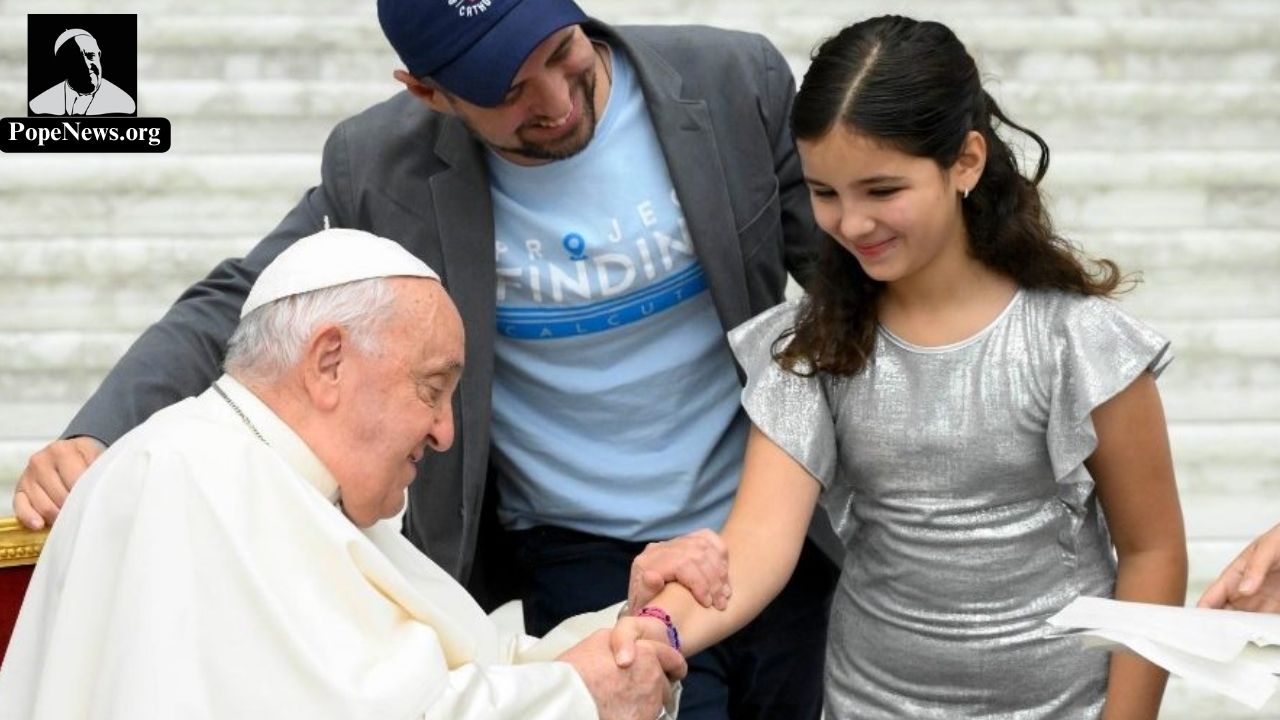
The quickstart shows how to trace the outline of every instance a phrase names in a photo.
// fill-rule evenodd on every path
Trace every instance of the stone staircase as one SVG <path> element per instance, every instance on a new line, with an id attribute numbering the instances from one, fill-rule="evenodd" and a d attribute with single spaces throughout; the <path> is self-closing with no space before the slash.
<path id="1" fill-rule="evenodd" d="M 853 0 L 706 0 L 702 2 L 581 0 L 589 12 L 611 22 L 711 24 L 764 32 L 784 50 L 799 78 L 815 43 L 850 20 L 887 11 L 948 21 L 974 53 L 993 93 L 1016 120 L 1041 132 L 1054 152 L 1047 186 L 1059 228 L 1090 251 L 1142 272 L 1144 281 L 1123 303 L 1174 340 L 1177 360 L 1161 381 L 1190 538 L 1193 598 L 1247 539 L 1280 520 L 1280 4 L 1273 0 L 935 0 L 864 2 Z M 371 3 L 352 0 L 229 0 L 200 4 L 161 0 L 101 4 L 64 0 L 58 12 L 138 12 L 139 114 L 168 117 L 173 125 L 172 151 L 164 155 L 0 155 L 0 507 L 29 454 L 56 435 L 139 331 L 220 258 L 245 252 L 318 178 L 319 149 L 334 122 L 398 90 L 389 74 L 396 64 L 378 29 Z M 22 116 L 26 101 L 26 13 L 51 12 L 41 0 L 0 0 L 0 116 Z M 1280 718 L 1280 697 L 1257 713 L 1173 680 L 1164 719 Z"/>

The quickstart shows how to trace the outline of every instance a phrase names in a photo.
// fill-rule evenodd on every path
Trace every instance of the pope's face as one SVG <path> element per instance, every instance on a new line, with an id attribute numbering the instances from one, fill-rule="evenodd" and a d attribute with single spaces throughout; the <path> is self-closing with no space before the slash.
<path id="1" fill-rule="evenodd" d="M 389 281 L 397 291 L 396 310 L 382 328 L 380 351 L 366 355 L 358 353 L 352 358 L 338 421 L 342 424 L 341 452 L 326 461 L 338 482 L 344 511 L 357 526 L 366 527 L 380 519 L 395 515 L 403 506 L 405 490 L 416 476 L 418 464 L 427 451 L 442 452 L 452 445 L 454 433 L 452 399 L 462 371 L 464 338 L 461 320 L 456 308 L 438 282 L 415 278 L 394 278 Z"/>
<path id="2" fill-rule="evenodd" d="M 72 39 L 77 44 L 84 67 L 82 78 L 87 78 L 88 91 L 92 92 L 100 86 L 102 77 L 101 70 L 101 52 L 95 39 L 87 35 L 81 35 Z"/>

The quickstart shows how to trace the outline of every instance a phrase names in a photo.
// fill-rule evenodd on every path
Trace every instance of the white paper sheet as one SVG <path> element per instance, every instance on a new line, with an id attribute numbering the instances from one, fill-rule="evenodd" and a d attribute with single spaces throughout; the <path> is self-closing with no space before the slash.
<path id="1" fill-rule="evenodd" d="M 1080 631 L 1086 642 L 1121 645 L 1190 682 L 1231 697 L 1255 709 L 1261 708 L 1280 686 L 1280 615 L 1194 608 L 1183 608 L 1081 596 L 1047 621 L 1061 629 Z"/>

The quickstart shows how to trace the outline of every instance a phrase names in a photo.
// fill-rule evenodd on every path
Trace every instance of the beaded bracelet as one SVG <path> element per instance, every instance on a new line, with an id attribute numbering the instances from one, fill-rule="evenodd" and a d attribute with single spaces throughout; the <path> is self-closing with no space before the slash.
<path id="1" fill-rule="evenodd" d="M 678 651 L 682 648 L 678 632 L 670 615 L 660 608 L 653 606 L 646 606 L 635 613 L 636 617 L 650 617 L 661 621 L 666 627 L 668 641 L 673 648 Z"/>

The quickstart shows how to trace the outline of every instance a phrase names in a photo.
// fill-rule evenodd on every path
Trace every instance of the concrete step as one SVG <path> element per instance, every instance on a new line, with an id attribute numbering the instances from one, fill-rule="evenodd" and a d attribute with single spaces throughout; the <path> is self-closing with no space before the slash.
<path id="1" fill-rule="evenodd" d="M 1169 50 L 1186 53 L 1231 52 L 1270 48 L 1280 24 L 1280 12 L 1233 16 L 1212 11 L 1191 15 L 1153 14 L 1141 18 L 1063 13 L 1059 2 L 1057 13 L 995 12 L 989 3 L 985 13 L 940 12 L 935 17 L 945 19 L 967 46 L 995 52 L 1030 49 L 1081 50 Z M 275 51 L 283 47 L 327 51 L 335 49 L 389 50 L 372 5 L 350 3 L 341 8 L 288 12 L 273 3 L 269 10 L 233 11 L 229 3 L 209 12 L 140 13 L 138 20 L 139 49 L 145 53 L 196 53 L 208 50 Z M 867 13 L 850 13 L 846 0 L 827 0 L 834 5 L 832 12 L 821 12 L 812 7 L 822 2 L 806 4 L 801 13 L 795 3 L 682 3 L 678 11 L 663 7 L 661 3 L 619 3 L 599 16 L 612 23 L 665 24 L 700 22 L 767 33 L 780 48 L 799 47 L 806 53 L 816 42 Z M 26 30 L 24 22 L 9 22 L 0 31 L 4 58 L 25 58 Z M 0 14 L 18 20 L 23 16 L 5 8 Z"/>
<path id="2" fill-rule="evenodd" d="M 1123 270 L 1141 272 L 1180 269 L 1239 273 L 1264 267 L 1267 271 L 1280 271 L 1280 231 L 1261 229 L 1224 229 L 1201 227 L 1150 230 L 1090 229 L 1073 228 L 1059 221 L 1059 232 L 1093 256 L 1108 257 L 1120 263 Z"/>
<path id="3" fill-rule="evenodd" d="M 1058 81 L 1048 82 L 996 82 L 990 88 L 1013 118 L 1042 134 L 1055 151 L 1105 150 L 1118 152 L 1183 150 L 1280 150 L 1280 83 L 1139 82 L 1129 81 Z M 144 113 L 168 118 L 173 123 L 172 153 L 316 152 L 334 123 L 396 93 L 401 87 L 384 72 L 358 80 L 159 80 L 147 82 Z M 0 108 L 22 108 L 26 101 L 26 82 L 0 83 Z"/>
<path id="4" fill-rule="evenodd" d="M 1280 84 L 1265 82 L 1162 81 L 1049 79 L 1053 76 L 1047 72 L 1045 82 L 989 80 L 988 88 L 1011 118 L 1041 134 L 1057 157 L 1060 152 L 1100 151 L 1161 153 L 1175 147 L 1181 151 L 1280 150 Z"/>
<path id="5" fill-rule="evenodd" d="M 190 83 L 164 82 L 174 93 L 170 96 L 152 89 L 157 83 L 148 83 L 140 106 L 142 115 L 165 117 L 171 121 L 171 146 L 168 155 L 213 154 L 242 155 L 246 154 L 319 153 L 326 138 L 338 122 L 395 93 L 401 88 L 383 68 L 375 77 L 386 81 L 327 83 L 312 81 L 305 91 L 298 91 L 299 83 L 280 82 L 270 83 L 248 82 L 257 86 L 272 85 L 271 94 L 280 89 L 284 96 L 269 94 L 255 97 L 237 81 L 194 81 Z M 22 83 L 0 83 L 0 105 L 7 117 L 25 115 L 26 89 Z"/>
<path id="6" fill-rule="evenodd" d="M 9 329 L 30 331 L 51 330 L 82 332 L 88 327 L 103 331 L 123 331 L 135 334 L 160 318 L 165 311 L 198 276 L 187 281 L 171 278 L 147 279 L 122 287 L 108 288 L 67 282 L 54 289 L 43 283 L 9 282 L 0 287 L 0 322 Z"/>
<path id="7" fill-rule="evenodd" d="M 1273 496 L 1272 502 L 1260 501 L 1256 498 L 1182 490 L 1181 500 L 1188 536 L 1204 542 L 1201 556 L 1197 558 L 1197 565 L 1217 566 L 1220 555 L 1224 565 L 1245 546 L 1238 538 L 1253 538 L 1280 522 L 1280 497 Z M 1215 571 L 1201 577 L 1207 583 L 1219 574 Z M 1276 473 L 1280 479 L 1280 467 Z"/>
<path id="8" fill-rule="evenodd" d="M 1076 114 L 1047 117 L 1010 110 L 1015 121 L 1028 126 L 1044 138 L 1054 153 L 1085 150 L 1122 152 L 1139 150 L 1158 152 L 1174 147 L 1190 150 L 1280 150 L 1280 112 L 1251 112 L 1237 116 L 1225 114 L 1213 119 L 1178 115 L 1149 116 L 1136 105 L 1133 112 L 1122 110 L 1115 114 Z M 173 126 L 171 153 L 208 153 L 317 152 L 337 121 L 368 106 L 352 103 L 334 112 L 318 111 L 306 116 L 244 114 L 235 118 L 208 113 L 181 118 L 148 108 L 149 113 L 171 119 Z M 380 93 L 370 93 L 375 103 L 396 89 L 387 84 L 379 86 Z"/>
<path id="9" fill-rule="evenodd" d="M 1128 115 L 1074 115 L 1049 118 L 1035 117 L 1020 113 L 1012 116 L 1014 120 L 1040 134 L 1055 154 L 1064 150 L 1111 151 L 1115 152 L 1136 151 L 1160 152 L 1172 147 L 1193 150 L 1274 150 L 1280 147 L 1280 115 L 1236 117 L 1225 114 L 1214 119 L 1170 115 L 1155 119 L 1144 117 L 1137 119 Z"/>
<path id="10" fill-rule="evenodd" d="M 990 88 L 1005 109 L 1017 117 L 1043 119 L 1076 113 L 1092 121 L 1095 116 L 1126 116 L 1156 122 L 1172 115 L 1192 119 L 1219 119 L 1222 115 L 1266 117 L 1280 113 L 1280 82 L 1222 82 L 1103 80 L 1088 82 L 1062 82 L 1060 78 L 1047 77 L 1037 81 L 996 81 Z M 146 82 L 145 91 L 151 95 L 149 111 L 174 119 L 210 117 L 248 119 L 263 117 L 304 117 L 320 114 L 354 113 L 399 91 L 403 86 L 390 78 L 329 79 L 157 79 Z M 13 80 L 0 83 L 0 102 L 5 107 L 26 101 L 26 82 Z"/>
<path id="11" fill-rule="evenodd" d="M 1127 16 L 1010 13 L 1000 14 L 989 8 L 985 13 L 944 12 L 936 17 L 949 21 L 986 71 L 1010 79 L 1056 77 L 1066 79 L 1118 78 L 1183 80 L 1206 79 L 1273 80 L 1280 61 L 1272 51 L 1272 39 L 1280 32 L 1280 13 L 1229 16 L 1224 14 Z M 395 61 L 369 6 L 290 14 L 273 5 L 271 14 L 238 11 L 228 7 L 216 14 L 143 12 L 139 18 L 139 73 L 141 78 L 193 77 L 370 78 L 387 73 Z M 600 15 L 612 21 L 649 23 L 700 22 L 763 32 L 781 48 L 798 72 L 806 66 L 810 48 L 856 16 L 843 3 L 831 12 L 797 11 L 795 4 L 755 4 L 743 9 L 709 3 L 703 8 L 685 3 L 678 9 L 618 5 Z M 0 76 L 19 76 L 26 64 L 25 22 L 7 22 L 0 27 Z"/>
<path id="12" fill-rule="evenodd" d="M 1180 488 L 1206 497 L 1217 494 L 1243 502 L 1270 507 L 1280 523 L 1280 472 L 1280 421 L 1189 422 L 1169 421 L 1169 436 Z"/>
<path id="13" fill-rule="evenodd" d="M 0 155 L 0 194 L 99 191 L 105 186 L 121 192 L 171 193 L 216 191 L 255 194 L 278 187 L 281 183 L 317 175 L 318 151 L 311 153 L 275 153 L 247 157 L 215 155 L 131 155 L 12 154 Z M 1173 191 L 1204 187 L 1238 190 L 1256 189 L 1271 192 L 1280 187 L 1280 150 L 1270 151 L 1166 151 L 1158 153 L 1066 152 L 1054 154 L 1047 182 L 1047 190 L 1089 190 L 1144 188 Z"/>
<path id="14" fill-rule="evenodd" d="M 180 236 L 59 236 L 31 239 L 12 237 L 0 240 L 0 278 L 31 281 L 73 280 L 112 287 L 149 278 L 171 277 L 186 281 L 197 278 L 220 259 L 245 253 L 258 239 L 256 235 L 229 237 L 208 233 L 210 229 L 199 228 Z M 1184 228 L 1173 231 L 1123 231 L 1101 232 L 1064 230 L 1064 235 L 1081 246 L 1089 256 L 1110 258 L 1119 264 L 1122 271 L 1140 280 L 1133 292 L 1122 297 L 1127 303 L 1168 284 L 1162 280 L 1175 275 L 1197 273 L 1239 278 L 1255 273 L 1264 277 L 1280 271 L 1280 231 L 1256 230 L 1227 231 L 1202 228 Z"/>
<path id="15" fill-rule="evenodd" d="M 801 15 L 827 17 L 844 24 L 877 13 L 903 14 L 919 19 L 1009 17 L 1049 19 L 1064 16 L 1074 17 L 1125 18 L 1140 21 L 1153 17 L 1176 18 L 1254 18 L 1277 17 L 1276 6 L 1269 0 L 1216 0 L 1210 5 L 1198 0 L 881 0 L 869 8 L 851 8 L 848 0 L 807 0 L 803 3 L 762 0 L 702 0 L 694 4 L 683 0 L 652 0 L 642 4 L 617 0 L 591 0 L 591 13 L 611 22 L 672 22 L 674 18 L 689 18 L 690 22 L 742 23 L 754 16 L 764 16 L 775 23 Z"/>
<path id="16" fill-rule="evenodd" d="M 157 80 L 147 82 L 143 90 L 148 101 L 147 113 L 166 117 L 175 123 L 203 119 L 231 120 L 250 122 L 259 118 L 304 118 L 318 115 L 340 119 L 390 96 L 403 87 L 388 75 L 382 83 L 378 79 L 329 81 L 321 80 L 298 81 L 241 79 L 223 80 Z M 7 82 L 0 85 L 0 107 L 10 107 L 25 104 L 27 89 L 25 82 Z"/>
<path id="17" fill-rule="evenodd" d="M 208 13 L 168 12 L 161 14 L 139 13 L 137 25 L 140 75 L 144 75 L 142 60 L 147 56 L 208 54 L 211 50 L 217 55 L 251 52 L 269 54 L 282 51 L 305 54 L 309 51 L 319 54 L 336 50 L 393 54 L 378 24 L 374 4 L 348 3 L 345 9 L 335 12 L 277 12 L 274 7 L 270 13 L 260 11 L 234 12 L 222 5 Z M 25 68 L 27 31 L 24 22 L 8 22 L 0 27 L 0 60 L 17 62 Z"/>
<path id="18" fill-rule="evenodd" d="M 0 238 L 78 235 L 181 235 L 192 231 L 250 235 L 266 232 L 318 176 L 318 157 L 312 153 L 241 156 L 205 155 L 0 155 L 0 197 L 15 210 L 0 221 Z M 1124 229 L 1180 229 L 1190 227 L 1280 229 L 1280 152 L 1235 152 L 1110 153 L 1106 152 L 1057 153 L 1045 187 L 1058 223 L 1079 232 Z"/>
<path id="19" fill-rule="evenodd" d="M 1181 319 L 1212 321 L 1218 318 L 1273 318 L 1280 314 L 1280 284 L 1263 272 L 1238 276 L 1228 272 L 1160 272 L 1152 270 L 1145 273 L 1146 282 L 1122 302 L 1131 313 L 1163 329 L 1166 320 Z"/>
<path id="20" fill-rule="evenodd" d="M 14 239 L 0 242 L 0 279 L 55 283 L 62 281 L 116 288 L 149 280 L 190 282 L 202 276 L 223 258 L 244 255 L 260 238 L 254 236 L 234 237 L 215 236 L 206 238 L 193 233 L 182 237 L 82 237 L 63 237 L 32 240 Z"/>
<path id="21" fill-rule="evenodd" d="M 1180 499 L 1188 541 L 1188 590 L 1185 604 L 1194 605 L 1207 588 L 1250 541 L 1280 522 L 1280 503 L 1259 503 L 1248 497 L 1227 498 L 1220 495 L 1206 495 L 1181 490 Z"/>
<path id="22" fill-rule="evenodd" d="M 0 333 L 0 396 L 9 402 L 74 401 L 85 396 L 82 388 L 73 383 L 52 393 L 54 386 L 46 381 L 82 374 L 104 375 L 136 338 L 138 332 L 110 332 L 79 330 L 72 331 Z"/>
<path id="23" fill-rule="evenodd" d="M 97 282 L 90 278 L 55 282 L 13 280 L 0 285 L 0 305 L 6 309 L 0 316 L 0 331 L 37 331 L 41 329 L 77 329 L 89 323 L 103 329 L 138 329 L 151 322 L 194 281 L 200 280 L 220 256 L 183 278 L 171 277 L 141 278 L 125 287 L 111 286 L 110 282 Z M 1251 277 L 1232 277 L 1228 272 L 1207 279 L 1149 272 L 1147 285 L 1123 300 L 1123 304 L 1131 313 L 1169 334 L 1170 319 L 1209 323 L 1221 318 L 1268 320 L 1280 313 L 1280 291 L 1273 279 L 1260 272 Z M 1267 342 L 1264 335 L 1257 342 Z"/>
<path id="24" fill-rule="evenodd" d="M 1123 272 L 1139 277 L 1142 281 L 1130 292 L 1120 297 L 1121 301 L 1132 313 L 1163 329 L 1167 321 L 1196 320 L 1211 325 L 1230 318 L 1280 318 L 1280 290 L 1274 280 L 1280 273 L 1280 232 L 1261 230 L 1214 230 L 1202 228 L 1188 228 L 1166 231 L 1100 231 L 1062 227 L 1063 235 L 1078 243 L 1090 256 L 1108 258 L 1118 263 Z M 1270 343 L 1280 345 L 1280 338 L 1271 336 Z M 1260 343 L 1268 339 L 1264 335 L 1257 338 Z M 1179 352 L 1187 343 L 1179 342 Z"/>
<path id="25" fill-rule="evenodd" d="M 184 177 L 185 169 L 153 174 L 171 177 L 174 186 L 129 186 L 142 180 L 105 171 L 103 181 L 84 188 L 1 189 L 0 241 L 45 237 L 179 236 L 183 234 L 260 236 L 268 232 L 318 179 L 319 158 L 309 158 L 293 167 L 246 161 L 244 168 L 227 167 L 227 174 L 216 178 Z M 1280 230 L 1280 192 L 1242 180 L 1237 188 L 1198 186 L 1166 189 L 1140 186 L 1106 187 L 1104 178 L 1092 185 L 1068 187 L 1059 179 L 1049 195 L 1049 206 L 1060 227 L 1070 230 L 1069 237 L 1087 238 L 1096 232 L 1119 230 L 1138 232 L 1175 232 L 1188 227 L 1216 227 L 1220 232 L 1232 229 Z M 0 186 L 9 172 L 10 156 L 0 156 Z M 277 180 L 260 182 L 252 176 L 251 164 Z M 1232 291 L 1208 281 L 1206 291 Z M 228 175 L 245 177 L 243 185 Z"/>
<path id="26" fill-rule="evenodd" d="M 1163 321 L 1153 325 L 1173 343 L 1174 362 L 1160 378 L 1159 384 L 1167 418 L 1173 420 L 1195 422 L 1280 421 L 1280 341 L 1280 318 L 1269 320 L 1210 321 Z"/>
<path id="27" fill-rule="evenodd" d="M 196 278 L 218 260 L 246 252 L 259 239 L 257 235 L 227 236 L 216 234 L 216 228 L 199 228 L 178 236 L 57 236 L 27 239 L 18 235 L 0 240 L 0 278 L 36 281 L 73 280 L 114 286 L 148 277 Z M 1236 277 L 1254 272 L 1265 275 L 1280 272 L 1280 230 L 1220 230 L 1208 228 L 1185 228 L 1169 231 L 1062 231 L 1091 257 L 1107 257 L 1117 262 L 1125 273 L 1144 275 L 1145 281 L 1136 286 L 1136 296 L 1153 285 L 1151 273 L 1182 272 L 1224 273 Z"/>
<path id="28" fill-rule="evenodd" d="M 1246 363 L 1272 363 L 1273 354 L 1260 359 L 1241 348 L 1273 348 L 1280 344 L 1273 324 L 1280 315 L 1280 289 L 1269 266 L 1264 265 L 1248 273 L 1235 273 L 1229 270 L 1198 275 L 1191 271 L 1147 269 L 1145 283 L 1119 301 L 1129 311 L 1172 339 L 1180 360 L 1168 382 L 1179 384 L 1184 370 L 1205 384 L 1197 390 L 1208 398 L 1236 380 L 1267 384 L 1275 367 Z M 184 289 L 203 276 L 222 258 L 242 255 L 255 241 L 246 241 L 241 248 L 212 242 L 176 262 L 178 267 L 146 272 L 146 268 L 130 268 L 131 262 L 104 262 L 102 277 L 59 270 L 56 276 L 9 276 L 0 272 L 0 332 L 54 330 L 73 331 L 91 327 L 101 330 L 138 331 L 155 320 Z M 1217 352 L 1227 364 L 1217 366 Z M 1219 388 L 1218 381 L 1229 384 Z"/>
<path id="29" fill-rule="evenodd" d="M 183 290 L 214 266 L 213 261 L 186 280 L 172 277 L 140 280 L 122 287 L 114 287 L 69 281 L 50 286 L 47 282 L 6 281 L 0 288 L 0 332 L 52 330 L 75 331 L 89 326 L 103 330 L 137 331 L 154 321 Z M 1194 347 L 1194 341 L 1185 341 L 1176 335 L 1177 323 L 1184 320 L 1212 324 L 1225 317 L 1248 326 L 1251 321 L 1258 321 L 1254 327 L 1270 329 L 1269 319 L 1276 317 L 1280 301 L 1280 293 L 1264 279 L 1243 280 L 1224 277 L 1213 282 L 1163 285 L 1156 290 L 1154 285 L 1122 301 L 1126 309 L 1172 339 L 1179 354 L 1178 374 L 1189 359 L 1183 356 Z M 1276 341 L 1264 335 L 1254 340 L 1260 345 Z M 1218 370 L 1209 361 L 1204 370 Z M 1205 393 L 1217 392 L 1210 387 Z"/>
<path id="30" fill-rule="evenodd" d="M 1120 17 L 1141 19 L 1153 16 L 1202 18 L 1241 17 L 1273 17 L 1277 14 L 1272 0 L 1217 0 L 1209 6 L 1201 0 L 881 0 L 875 7 L 876 12 L 908 14 L 925 20 L 945 15 L 962 17 L 999 15 L 1036 17 L 1077 16 Z M 745 22 L 745 17 L 758 16 L 782 18 L 801 13 L 853 19 L 869 12 L 852 13 L 847 0 L 807 0 L 803 3 L 768 0 L 702 0 L 694 4 L 683 0 L 651 0 L 642 5 L 626 0 L 591 0 L 586 9 L 593 15 L 611 22 L 636 22 L 643 18 L 655 18 L 665 21 L 710 22 L 724 25 Z M 128 12 L 193 15 L 250 14 L 262 12 L 264 5 L 256 0 L 222 0 L 212 5 L 200 5 L 178 0 L 134 0 L 128 4 Z M 269 5 L 270 11 L 277 14 L 348 13 L 360 11 L 361 5 L 350 0 L 277 0 Z M 0 12 L 11 15 L 48 12 L 45 0 L 6 0 L 0 7 Z M 65 0 L 57 6 L 61 12 L 91 12 L 99 6 L 88 0 Z"/>
<path id="31" fill-rule="evenodd" d="M 137 236 L 77 238 L 59 235 L 45 239 L 28 239 L 35 221 L 19 222 L 25 234 L 0 240 L 0 326 L 0 331 L 73 330 L 89 327 L 137 332 L 158 317 L 172 300 L 224 258 L 244 255 L 258 240 L 253 233 L 235 237 L 207 236 L 227 224 L 220 217 L 179 236 L 145 238 Z M 1119 300 L 1129 310 L 1174 339 L 1182 368 L 1195 347 L 1213 348 L 1213 352 L 1236 353 L 1242 342 L 1265 348 L 1280 345 L 1280 339 L 1265 322 L 1280 317 L 1280 231 L 1226 231 L 1186 228 L 1171 232 L 1066 232 L 1095 256 L 1112 258 L 1127 272 L 1141 272 L 1143 282 Z M 284 211 L 259 209 L 259 232 L 273 225 Z M 194 214 L 202 204 L 174 202 L 168 206 Z M 1245 377 L 1233 372 L 1215 373 L 1208 359 L 1207 376 L 1215 378 Z M 142 221 L 130 213 L 121 222 L 132 226 Z M 1180 383 L 1181 371 L 1172 374 L 1169 382 Z M 1211 382 L 1202 392 L 1218 392 Z"/>

